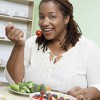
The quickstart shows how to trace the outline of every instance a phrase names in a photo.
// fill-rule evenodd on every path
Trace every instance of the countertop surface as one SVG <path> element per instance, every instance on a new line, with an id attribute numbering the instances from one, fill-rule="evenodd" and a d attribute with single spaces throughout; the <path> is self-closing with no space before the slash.
<path id="1" fill-rule="evenodd" d="M 0 95 L 6 98 L 7 99 L 0 99 L 1 100 L 30 100 L 28 94 L 27 96 L 25 95 L 15 93 L 11 91 L 10 92 L 9 84 L 4 82 L 0 82 Z"/>

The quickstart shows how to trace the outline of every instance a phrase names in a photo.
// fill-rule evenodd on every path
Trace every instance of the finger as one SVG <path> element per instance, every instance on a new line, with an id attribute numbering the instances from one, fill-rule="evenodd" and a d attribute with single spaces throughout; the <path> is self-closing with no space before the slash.
<path id="1" fill-rule="evenodd" d="M 13 26 L 7 29 L 6 30 L 6 35 L 7 37 L 13 34 L 16 29 L 14 25 Z M 6 28 L 7 28 L 7 27 L 6 26 Z"/>
<path id="2" fill-rule="evenodd" d="M 22 31 L 18 31 L 20 32 L 16 35 L 16 40 L 21 40 L 24 36 Z"/>
<path id="3" fill-rule="evenodd" d="M 81 89 L 83 89 L 78 86 L 75 87 L 71 89 L 71 90 L 66 93 L 69 94 L 69 95 Z"/>
<path id="4" fill-rule="evenodd" d="M 8 36 L 11 37 L 9 36 L 14 37 L 20 33 L 20 30 L 18 29 L 14 26 L 8 33 L 7 36 Z"/>
<path id="5" fill-rule="evenodd" d="M 7 34 L 14 26 L 11 22 L 9 22 L 5 29 L 7 30 L 5 30 Z"/>
<path id="6" fill-rule="evenodd" d="M 9 32 L 6 32 L 6 37 L 7 35 L 8 39 L 12 39 L 14 37 L 14 33 L 16 29 L 14 26 L 13 29 L 10 29 Z"/>
<path id="7" fill-rule="evenodd" d="M 11 30 L 13 31 L 13 35 L 17 36 L 19 33 L 23 33 L 22 32 L 21 30 L 16 28 L 17 29 Z"/>
<path id="8" fill-rule="evenodd" d="M 21 30 L 18 35 L 20 35 L 18 36 L 23 38 L 24 36 L 24 34 Z"/>
<path id="9" fill-rule="evenodd" d="M 75 98 L 78 100 L 85 100 L 84 96 L 82 95 L 80 95 Z"/>
<path id="10" fill-rule="evenodd" d="M 7 33 L 7 35 L 8 39 L 13 40 L 15 40 L 16 36 L 17 35 L 19 31 L 18 32 L 16 28 L 14 28 L 10 30 L 11 31 Z M 15 33 L 16 33 L 16 34 L 15 35 Z"/>
<path id="11" fill-rule="evenodd" d="M 81 90 L 76 91 L 71 94 L 72 96 L 76 97 L 80 95 L 83 95 L 84 97 L 85 91 L 84 93 L 84 89 L 79 89 Z"/>

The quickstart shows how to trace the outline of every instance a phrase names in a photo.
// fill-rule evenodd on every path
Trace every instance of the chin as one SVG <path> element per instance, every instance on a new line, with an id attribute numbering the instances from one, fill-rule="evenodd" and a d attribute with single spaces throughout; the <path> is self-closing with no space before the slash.
<path id="1" fill-rule="evenodd" d="M 46 36 L 44 37 L 48 40 L 53 40 L 54 38 L 50 36 Z"/>

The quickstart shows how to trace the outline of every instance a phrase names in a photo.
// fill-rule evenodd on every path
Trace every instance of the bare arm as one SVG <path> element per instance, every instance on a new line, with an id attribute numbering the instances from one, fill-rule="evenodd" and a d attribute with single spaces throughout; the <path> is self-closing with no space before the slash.
<path id="1" fill-rule="evenodd" d="M 21 82 L 23 78 L 24 74 L 24 48 L 25 42 L 23 38 L 23 32 L 15 27 L 15 26 L 10 23 L 10 25 L 9 23 L 6 27 L 6 35 L 8 38 L 9 39 L 13 42 L 15 43 L 15 44 L 10 57 L 7 63 L 7 68 L 8 72 L 13 80 L 17 83 L 17 82 Z"/>

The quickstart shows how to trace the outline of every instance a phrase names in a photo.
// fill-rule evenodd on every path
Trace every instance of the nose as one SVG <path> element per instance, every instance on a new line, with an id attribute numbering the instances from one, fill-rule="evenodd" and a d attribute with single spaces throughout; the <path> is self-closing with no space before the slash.
<path id="1" fill-rule="evenodd" d="M 47 18 L 45 18 L 42 22 L 43 27 L 44 26 L 48 26 L 50 23 L 49 19 Z"/>

